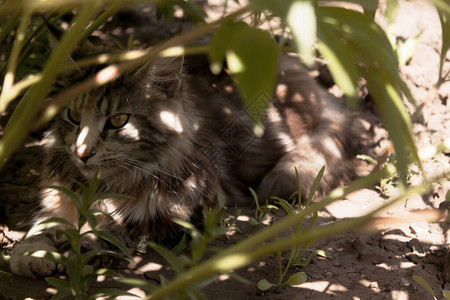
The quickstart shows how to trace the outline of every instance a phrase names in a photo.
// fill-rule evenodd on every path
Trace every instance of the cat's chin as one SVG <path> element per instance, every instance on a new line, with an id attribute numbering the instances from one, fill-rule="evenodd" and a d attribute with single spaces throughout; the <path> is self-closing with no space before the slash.
<path id="1" fill-rule="evenodd" d="M 88 180 L 92 179 L 95 175 L 97 170 L 96 168 L 79 168 L 80 171 L 83 176 Z M 100 179 L 101 175 L 101 173 L 99 176 Z"/>
<path id="2" fill-rule="evenodd" d="M 107 168 L 106 167 L 96 166 L 97 167 L 87 168 L 83 169 L 85 170 L 81 170 L 82 174 L 84 175 L 87 180 L 91 180 L 95 175 L 98 169 L 99 169 L 99 174 L 98 179 L 102 180 L 102 181 L 106 180 L 107 181 L 113 177 L 118 175 L 115 171 Z"/>

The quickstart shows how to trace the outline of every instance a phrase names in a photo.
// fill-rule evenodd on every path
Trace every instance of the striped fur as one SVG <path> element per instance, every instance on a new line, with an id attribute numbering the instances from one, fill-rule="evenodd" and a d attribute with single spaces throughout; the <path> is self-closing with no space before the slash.
<path id="1" fill-rule="evenodd" d="M 74 181 L 86 183 L 101 166 L 99 195 L 110 192 L 132 196 L 134 200 L 120 197 L 102 200 L 97 206 L 113 217 L 101 219 L 100 227 L 114 233 L 132 247 L 144 238 L 164 242 L 178 240 L 181 230 L 172 222 L 174 218 L 195 223 L 199 221 L 203 204 L 214 208 L 217 193 L 223 192 L 231 203 L 249 203 L 248 187 L 255 188 L 262 202 L 270 196 L 286 197 L 298 189 L 294 168 L 298 168 L 303 192 L 307 193 L 317 172 L 324 164 L 327 170 L 318 191 L 322 193 L 354 175 L 353 155 L 358 151 L 358 134 L 352 119 L 335 99 L 324 93 L 308 75 L 296 58 L 281 56 L 279 80 L 274 97 L 270 98 L 265 133 L 261 138 L 254 135 L 251 120 L 229 76 L 224 72 L 216 76 L 211 75 L 204 56 L 194 56 L 183 59 L 162 59 L 151 62 L 133 74 L 128 74 L 102 87 L 94 89 L 74 99 L 70 103 L 53 122 L 47 137 L 46 159 L 42 185 L 60 185 L 81 193 Z M 75 223 L 77 218 L 76 210 L 64 194 L 53 189 L 44 189 L 42 195 L 42 208 L 35 220 L 35 225 L 47 217 L 64 217 Z M 56 266 L 44 263 L 40 260 L 13 255 L 10 262 L 13 272 L 31 277 L 50 274 Z M 16 246 L 15 255 L 40 243 L 47 249 L 57 249 L 60 243 L 49 230 Z M 69 86 L 96 71 L 89 69 L 65 76 L 62 86 Z M 120 114 L 128 115 L 128 121 L 121 128 L 112 128 L 109 119 Z M 71 114 L 81 119 L 75 123 Z"/>

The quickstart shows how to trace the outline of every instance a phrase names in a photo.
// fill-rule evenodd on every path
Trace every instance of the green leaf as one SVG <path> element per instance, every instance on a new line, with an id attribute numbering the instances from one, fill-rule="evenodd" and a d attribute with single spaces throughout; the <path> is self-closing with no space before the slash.
<path id="1" fill-rule="evenodd" d="M 195 23 L 204 23 L 207 16 L 207 15 L 202 6 L 198 5 L 198 4 L 183 0 L 177 0 L 175 3 L 181 7 L 188 18 Z"/>
<path id="2" fill-rule="evenodd" d="M 199 262 L 205 253 L 207 248 L 207 244 L 203 236 L 200 236 L 200 238 L 193 239 L 191 242 L 191 246 L 192 258 L 194 262 L 195 263 Z"/>
<path id="3" fill-rule="evenodd" d="M 156 7 L 156 16 L 158 19 L 162 19 L 164 17 L 167 21 L 171 21 L 173 20 L 173 16 L 175 11 L 173 3 L 172 3 L 165 1 L 158 1 Z"/>
<path id="4" fill-rule="evenodd" d="M 119 278 L 118 277 L 117 282 L 123 283 L 129 285 L 133 287 L 137 287 L 142 289 L 148 293 L 150 293 L 154 290 L 157 289 L 157 286 L 153 284 L 146 280 L 144 280 L 133 278 Z"/>
<path id="5" fill-rule="evenodd" d="M 226 196 L 224 194 L 220 193 L 219 192 L 217 196 L 219 204 L 219 208 L 222 209 L 222 208 L 226 209 Z"/>
<path id="6" fill-rule="evenodd" d="M 373 97 L 377 104 L 378 110 L 384 123 L 388 130 L 390 139 L 391 139 L 394 145 L 396 153 L 398 167 L 403 185 L 406 186 L 406 180 L 408 171 L 408 167 L 410 160 L 409 158 L 411 154 L 415 161 L 419 162 L 419 160 L 412 132 L 412 127 L 410 119 L 403 104 L 400 96 L 393 86 L 384 80 L 382 76 L 374 74 L 367 74 L 368 85 Z"/>
<path id="7" fill-rule="evenodd" d="M 185 291 L 186 295 L 180 294 L 178 299 L 183 300 L 181 299 L 186 299 L 186 297 L 187 295 L 187 299 L 198 300 L 207 300 L 206 296 L 200 291 L 203 289 L 199 288 L 201 289 L 187 290 Z"/>
<path id="8" fill-rule="evenodd" d="M 203 225 L 205 230 L 204 231 L 209 233 L 216 228 L 217 225 L 219 221 L 218 218 L 218 213 L 216 209 L 209 210 L 208 207 L 204 206 L 203 211 L 204 218 Z"/>
<path id="9" fill-rule="evenodd" d="M 59 263 L 64 264 L 66 258 L 59 253 L 57 252 L 43 250 L 39 250 L 39 251 L 30 252 L 26 252 L 21 255 L 26 256 L 30 256 L 48 259 L 48 260 Z"/>
<path id="10" fill-rule="evenodd" d="M 360 72 L 355 63 L 354 59 L 357 55 L 355 50 L 347 46 L 343 39 L 339 37 L 338 30 L 323 22 L 318 26 L 318 35 L 319 39 L 318 46 L 320 52 L 326 60 L 330 71 L 334 80 L 349 100 L 351 108 L 356 108 L 357 102 L 357 87 L 360 76 Z"/>
<path id="11" fill-rule="evenodd" d="M 249 188 L 250 193 L 251 191 L 252 196 L 256 203 L 256 206 L 259 207 L 258 195 L 257 194 L 255 190 L 250 187 Z"/>
<path id="12" fill-rule="evenodd" d="M 314 1 L 306 0 L 299 0 L 292 2 L 287 12 L 286 20 L 293 34 L 295 40 L 299 55 L 304 62 L 309 66 L 313 65 L 315 60 L 314 49 L 314 45 L 316 38 L 316 14 L 314 5 Z"/>
<path id="13" fill-rule="evenodd" d="M 46 277 L 45 280 L 46 281 L 56 288 L 59 292 L 59 290 L 70 289 L 70 284 L 67 282 L 57 278 L 50 277 Z"/>
<path id="14" fill-rule="evenodd" d="M 43 230 L 49 228 L 63 224 L 63 225 L 67 225 L 71 228 L 75 229 L 75 226 L 67 220 L 63 218 L 59 218 L 55 217 L 54 218 L 50 218 L 40 223 L 36 226 L 32 227 L 27 234 L 25 238 L 25 239 L 37 234 Z"/>
<path id="15" fill-rule="evenodd" d="M 365 74 L 377 73 L 383 69 L 383 78 L 393 86 L 401 90 L 413 104 L 415 102 L 414 98 L 400 76 L 398 70 L 398 65 L 395 53 L 393 52 L 392 47 L 383 30 L 375 23 L 360 13 L 342 8 L 332 7 L 320 7 L 318 12 L 319 28 L 318 35 L 321 42 L 319 46 L 323 45 L 328 46 L 322 49 L 324 57 L 330 60 L 330 69 L 334 78 L 346 95 L 348 94 L 347 88 L 351 87 L 348 83 L 357 83 L 356 79 Z M 343 80 L 338 76 L 346 73 L 351 80 Z M 332 62 L 341 61 L 342 63 L 333 65 Z M 344 81 L 345 86 L 338 80 Z M 340 73 L 334 73 L 340 71 Z"/>
<path id="16" fill-rule="evenodd" d="M 302 201 L 301 203 L 302 198 L 301 189 L 300 179 L 297 168 L 295 167 L 296 178 L 297 186 L 297 191 L 298 203 L 299 209 L 301 206 Z"/>
<path id="17" fill-rule="evenodd" d="M 87 189 L 83 191 L 83 198 L 82 196 L 83 202 L 82 211 L 84 212 L 88 210 L 94 203 L 96 199 L 94 199 L 99 183 L 100 168 L 98 168 L 92 179 L 89 182 Z"/>
<path id="18" fill-rule="evenodd" d="M 424 279 L 417 275 L 413 275 L 412 278 L 419 284 L 426 289 L 431 296 L 436 300 L 437 299 L 434 294 L 433 290 L 429 284 Z"/>
<path id="19" fill-rule="evenodd" d="M 103 288 L 97 290 L 91 295 L 90 295 L 88 299 L 96 299 L 104 297 L 108 297 L 127 296 L 134 297 L 138 298 L 140 297 L 132 293 L 120 290 L 121 289 L 111 288 Z"/>
<path id="20" fill-rule="evenodd" d="M 46 281 L 57 289 L 57 293 L 50 298 L 53 300 L 66 299 L 71 296 L 73 296 L 71 288 L 69 283 L 64 281 L 57 278 L 50 277 L 46 277 L 45 279 Z"/>
<path id="21" fill-rule="evenodd" d="M 162 256 L 164 257 L 164 258 L 170 265 L 177 274 L 182 274 L 185 270 L 185 266 L 182 260 L 175 255 L 169 250 L 153 242 L 148 242 L 146 243 L 150 246 Z"/>
<path id="22" fill-rule="evenodd" d="M 376 11 L 378 7 L 378 0 L 339 0 L 337 1 L 344 2 L 349 2 L 360 5 L 363 9 L 364 11 L 364 15 L 370 19 L 371 20 L 373 20 L 375 16 Z M 329 1 L 327 2 L 336 2 L 333 0 Z"/>
<path id="23" fill-rule="evenodd" d="M 79 291 L 82 286 L 83 270 L 84 265 L 82 263 L 82 256 L 80 255 L 72 255 L 67 258 L 66 270 L 71 288 L 76 291 Z"/>
<path id="24" fill-rule="evenodd" d="M 202 234 L 201 233 L 194 225 L 182 220 L 178 219 L 175 219 L 172 221 L 183 227 L 189 230 L 193 240 L 197 240 L 202 238 Z"/>
<path id="25" fill-rule="evenodd" d="M 325 171 L 325 166 L 323 166 L 318 173 L 312 185 L 306 202 L 306 203 L 307 208 L 310 204 L 314 195 L 321 180 Z"/>
<path id="26" fill-rule="evenodd" d="M 255 226 L 259 225 L 258 221 L 254 218 L 252 217 L 249 218 L 249 223 L 251 226 Z"/>
<path id="27" fill-rule="evenodd" d="M 312 250 L 308 250 L 315 253 L 319 256 L 329 259 L 333 258 L 332 257 L 329 253 L 323 250 L 316 250 L 310 249 Z"/>
<path id="28" fill-rule="evenodd" d="M 47 186 L 47 188 L 48 188 L 60 191 L 64 193 L 65 195 L 69 197 L 76 207 L 79 213 L 82 207 L 82 204 L 80 199 L 74 192 L 69 189 L 59 186 Z"/>
<path id="29" fill-rule="evenodd" d="M 406 65 L 411 59 L 415 53 L 419 45 L 421 33 L 423 32 L 420 33 L 414 37 L 407 40 L 403 43 L 397 45 L 397 49 L 396 50 L 400 66 L 401 65 Z"/>
<path id="30" fill-rule="evenodd" d="M 299 272 L 290 276 L 288 280 L 285 283 L 285 284 L 290 285 L 299 285 L 306 282 L 307 280 L 307 275 L 303 272 Z"/>
<path id="31" fill-rule="evenodd" d="M 335 7 L 319 7 L 319 39 L 340 36 L 342 42 L 345 46 L 342 50 L 348 49 L 352 53 L 347 55 L 351 60 L 344 63 L 342 68 L 347 69 L 349 64 L 358 67 L 350 67 L 357 75 L 365 78 L 372 96 L 376 103 L 382 118 L 385 123 L 397 153 L 399 170 L 401 174 L 402 182 L 406 183 L 407 166 L 410 160 L 410 154 L 415 162 L 420 163 L 412 134 L 411 123 L 399 93 L 401 91 L 414 103 L 414 99 L 398 73 L 398 65 L 396 57 L 384 32 L 379 26 L 360 13 L 353 11 Z M 335 48 L 329 48 L 330 52 L 334 52 Z M 342 52 L 335 56 L 346 55 Z M 331 66 L 330 70 L 334 72 Z"/>
<path id="32" fill-rule="evenodd" d="M 223 58 L 226 58 L 227 64 L 232 76 L 236 81 L 238 90 L 243 98 L 246 105 L 246 109 L 253 121 L 255 134 L 262 135 L 263 122 L 266 108 L 268 107 L 276 80 L 278 67 L 278 47 L 268 33 L 249 26 L 243 22 L 226 24 L 216 32 L 210 43 L 210 50 L 209 57 L 213 73 L 217 73 L 222 65 Z"/>
<path id="33" fill-rule="evenodd" d="M 276 199 L 276 203 L 280 205 L 285 211 L 288 215 L 292 215 L 297 213 L 296 212 L 294 208 L 285 200 L 277 197 L 273 197 L 271 198 Z"/>
<path id="34" fill-rule="evenodd" d="M 53 295 L 50 299 L 52 300 L 69 299 L 67 298 L 73 297 L 72 290 L 68 289 L 70 290 L 59 290 L 58 289 L 57 294 Z"/>
<path id="35" fill-rule="evenodd" d="M 121 259 L 127 260 L 129 259 L 120 254 L 116 252 L 111 250 L 101 249 L 97 249 L 95 250 L 90 250 L 86 252 L 81 254 L 82 258 L 82 259 L 81 263 L 84 265 L 88 264 L 91 259 L 97 256 L 102 255 L 107 255 L 113 257 L 115 257 Z M 101 274 L 96 274 L 99 275 Z"/>
<path id="36" fill-rule="evenodd" d="M 447 53 L 450 48 L 450 4 L 444 2 L 440 5 L 437 5 L 436 7 L 440 18 L 442 30 L 442 43 L 440 59 L 439 77 L 438 82 L 438 86 L 442 82 L 443 78 L 443 74 L 445 58 Z"/>
<path id="37" fill-rule="evenodd" d="M 129 250 L 124 243 L 109 232 L 100 230 L 93 230 L 90 232 L 92 232 L 97 236 L 103 239 L 117 247 L 117 248 L 125 254 L 128 259 L 132 260 L 132 258 L 131 254 Z"/>
<path id="38" fill-rule="evenodd" d="M 386 2 L 386 9 L 384 14 L 384 18 L 385 18 L 389 26 L 394 24 L 396 23 L 396 19 L 399 6 L 399 4 L 398 0 L 391 0 Z"/>
<path id="39" fill-rule="evenodd" d="M 442 293 L 445 298 L 445 299 L 450 300 L 450 291 L 446 290 L 443 290 Z"/>
<path id="40" fill-rule="evenodd" d="M 71 228 L 67 228 L 69 229 L 61 230 L 56 230 L 57 235 L 64 235 L 67 239 L 75 251 L 79 251 L 80 249 L 80 235 L 77 229 Z"/>
<path id="41" fill-rule="evenodd" d="M 265 291 L 269 289 L 274 286 L 276 286 L 265 279 L 263 279 L 261 280 L 257 283 L 258 290 L 259 288 L 261 291 Z"/>
<path id="42" fill-rule="evenodd" d="M 83 266 L 82 271 L 82 275 L 83 281 L 89 281 L 89 279 L 94 275 L 94 267 L 91 265 L 87 265 L 83 263 L 82 264 Z"/>
<path id="43" fill-rule="evenodd" d="M 314 255 L 312 253 L 308 258 L 304 259 L 303 259 L 299 256 L 297 260 L 296 259 L 294 264 L 295 266 L 306 267 L 310 263 Z"/>
<path id="44" fill-rule="evenodd" d="M 378 164 L 377 160 L 370 156 L 368 155 L 360 154 L 356 156 L 356 158 L 370 163 L 371 165 L 376 166 Z"/>
<path id="45" fill-rule="evenodd" d="M 118 277 L 118 278 L 122 277 L 122 275 L 110 269 L 104 268 L 103 268 L 96 270 L 94 273 L 94 275 L 102 275 L 110 277 Z"/>
<path id="46" fill-rule="evenodd" d="M 97 229 L 98 223 L 97 214 L 102 211 L 95 209 L 90 208 L 84 215 L 84 216 L 87 221 L 92 229 Z"/>
<path id="47" fill-rule="evenodd" d="M 249 285 L 253 283 L 252 281 L 239 275 L 234 272 L 226 272 L 225 274 L 229 276 L 231 278 L 241 283 L 243 283 Z"/>
<path id="48" fill-rule="evenodd" d="M 180 254 L 188 249 L 189 245 L 188 237 L 186 233 L 185 233 L 181 239 L 178 243 L 178 244 L 173 247 L 170 251 L 176 255 Z"/>

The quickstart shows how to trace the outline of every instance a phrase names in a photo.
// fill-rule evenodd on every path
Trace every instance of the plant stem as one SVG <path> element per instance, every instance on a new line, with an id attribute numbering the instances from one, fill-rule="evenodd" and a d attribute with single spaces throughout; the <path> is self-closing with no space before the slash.
<path id="1" fill-rule="evenodd" d="M 373 226 L 375 223 L 373 219 L 374 215 L 383 209 L 414 194 L 422 194 L 428 190 L 434 182 L 438 181 L 443 175 L 432 179 L 419 186 L 410 188 L 397 197 L 362 217 L 340 221 L 308 232 L 293 239 L 287 238 L 260 247 L 261 235 L 266 239 L 274 237 L 272 228 L 282 223 L 284 230 L 288 228 L 287 224 L 291 223 L 295 223 L 297 215 L 288 216 L 272 226 L 266 228 L 250 238 L 230 248 L 181 275 L 167 285 L 151 294 L 147 299 L 162 299 L 172 294 L 177 291 L 188 287 L 192 284 L 215 274 L 236 269 L 244 266 L 256 260 L 282 249 L 286 249 L 294 243 L 305 243 L 312 242 L 327 236 L 347 231 L 366 230 L 374 230 Z M 343 190 L 342 197 L 353 191 L 355 188 L 359 189 L 361 184 L 374 183 L 377 177 L 373 174 L 355 182 Z M 328 197 L 324 198 L 327 204 L 333 199 L 336 200 L 340 197 L 331 196 L 332 192 Z M 253 243 L 253 247 L 248 247 L 241 244 Z"/>
<path id="2" fill-rule="evenodd" d="M 57 50 L 51 58 L 42 74 L 42 80 L 36 85 L 31 88 L 27 96 L 24 97 L 17 107 L 8 123 L 2 140 L 0 140 L 0 168 L 3 166 L 7 158 L 12 154 L 22 141 L 33 125 L 35 130 L 36 123 L 40 126 L 52 119 L 59 111 L 60 107 L 72 97 L 86 90 L 106 83 L 124 72 L 143 64 L 148 61 L 154 58 L 164 50 L 181 45 L 205 35 L 210 32 L 223 23 L 231 21 L 237 17 L 251 10 L 251 6 L 246 6 L 228 15 L 224 18 L 210 23 L 201 25 L 183 34 L 176 36 L 157 46 L 148 50 L 145 55 L 132 61 L 128 61 L 116 66 L 109 66 L 93 76 L 61 94 L 57 97 L 50 101 L 42 102 L 49 90 L 59 71 L 59 67 L 63 64 L 68 54 L 81 37 L 85 26 L 98 9 L 100 4 L 96 1 L 91 1 L 83 7 L 78 15 L 73 27 L 63 37 Z M 106 76 L 106 80 L 99 82 L 97 78 L 98 73 L 109 71 L 111 76 Z"/>
<path id="3" fill-rule="evenodd" d="M 9 103 L 13 98 L 8 97 L 12 89 L 14 83 L 16 70 L 18 65 L 18 61 L 22 47 L 24 44 L 26 32 L 27 25 L 30 19 L 31 12 L 27 9 L 21 19 L 15 38 L 14 42 L 8 62 L 6 74 L 4 80 L 0 97 L 0 114 L 6 109 Z"/>
<path id="4" fill-rule="evenodd" d="M 343 226 L 337 226 L 333 225 L 329 227 L 330 229 L 320 231 L 322 235 L 315 234 L 316 231 L 311 231 L 294 239 L 288 238 L 276 243 L 269 244 L 261 247 L 262 243 L 277 236 L 283 231 L 296 224 L 298 219 L 310 214 L 314 211 L 319 211 L 331 203 L 341 198 L 350 193 L 375 183 L 381 178 L 386 176 L 396 171 L 395 168 L 388 167 L 352 182 L 348 187 L 335 189 L 326 197 L 319 202 L 311 205 L 297 214 L 286 217 L 269 227 L 267 227 L 245 240 L 227 249 L 208 260 L 189 270 L 149 296 L 149 299 L 162 299 L 172 294 L 177 291 L 187 288 L 192 284 L 214 274 L 226 271 L 230 271 L 244 266 L 261 257 L 286 248 L 294 242 L 306 242 L 320 237 L 323 238 L 325 234 L 333 234 L 340 231 L 349 229 L 349 225 Z"/>
<path id="5" fill-rule="evenodd" d="M 0 168 L 3 166 L 7 159 L 15 150 L 26 136 L 29 131 L 32 124 L 35 119 L 36 115 L 44 104 L 43 100 L 47 95 L 56 77 L 59 66 L 63 65 L 69 53 L 76 45 L 85 27 L 99 8 L 98 2 L 93 1 L 87 3 L 81 10 L 74 22 L 73 26 L 63 37 L 57 49 L 48 62 L 42 74 L 42 80 L 32 87 L 22 99 L 10 119 L 5 129 L 3 137 L 0 141 Z"/>
<path id="6" fill-rule="evenodd" d="M 65 103 L 71 98 L 90 88 L 102 85 L 113 79 L 124 72 L 139 66 L 158 56 L 159 54 L 172 48 L 181 50 L 181 54 L 183 48 L 180 46 L 205 35 L 224 22 L 227 22 L 246 12 L 250 11 L 250 6 L 247 6 L 232 13 L 223 19 L 207 24 L 201 25 L 187 32 L 174 37 L 161 44 L 160 44 L 145 51 L 145 54 L 133 60 L 127 61 L 118 65 L 112 65 L 100 71 L 96 74 L 70 89 L 64 92 L 52 100 L 47 102 L 39 114 L 41 116 L 38 122 L 39 126 L 47 122 L 56 115 L 60 108 Z M 108 70 L 111 71 L 109 76 L 106 76 L 104 81 L 99 84 L 97 77 L 101 72 L 104 72 Z M 199 51 L 204 51 L 205 49 L 201 47 L 196 49 Z M 174 55 L 169 53 L 165 52 L 167 56 Z"/>
<path id="7" fill-rule="evenodd" d="M 120 1 L 113 2 L 112 6 L 109 8 L 98 17 L 97 17 L 95 21 L 90 24 L 89 25 L 84 32 L 81 38 L 81 40 L 83 40 L 87 38 L 99 27 L 104 23 L 106 22 L 109 17 L 110 17 L 120 9 L 129 4 L 127 1 L 122 0 Z"/>

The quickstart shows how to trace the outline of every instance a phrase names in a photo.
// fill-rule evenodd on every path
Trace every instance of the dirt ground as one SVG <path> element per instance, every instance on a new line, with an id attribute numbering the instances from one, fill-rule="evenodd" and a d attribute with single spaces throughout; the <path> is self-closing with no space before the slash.
<path id="1" fill-rule="evenodd" d="M 290 274 L 303 270 L 307 276 L 307 282 L 297 286 L 287 286 L 262 292 L 255 284 L 263 278 L 275 283 L 279 272 L 275 255 L 235 272 L 250 280 L 253 284 L 245 284 L 222 275 L 203 290 L 208 299 L 423 299 L 432 299 L 429 293 L 412 279 L 412 275 L 418 275 L 430 285 L 438 299 L 443 299 L 442 290 L 450 290 L 450 236 L 448 223 L 430 223 L 418 221 L 411 217 L 406 224 L 390 225 L 375 234 L 347 233 L 316 242 L 312 248 L 328 252 L 329 257 L 314 256 L 310 264 L 303 268 L 293 268 Z M 441 29 L 437 13 L 432 6 L 423 1 L 401 1 L 396 30 L 397 37 L 404 40 L 412 38 L 421 32 L 420 43 L 411 61 L 401 68 L 406 82 L 419 103 L 423 105 L 423 120 L 415 119 L 414 132 L 419 149 L 431 144 L 436 144 L 450 137 L 450 81 L 437 90 L 432 87 L 438 77 L 439 53 L 441 41 Z M 0 173 L 0 221 L 0 246 L 5 253 L 22 238 L 27 228 L 26 221 L 36 207 L 37 179 L 39 175 L 41 147 L 39 134 L 32 134 L 21 149 L 17 152 Z M 350 217 L 360 216 L 387 201 L 388 196 L 381 196 L 377 189 L 366 189 L 350 195 L 319 213 L 319 224 L 325 224 Z M 0 299 L 48 299 L 55 292 L 43 279 L 33 280 L 0 272 Z M 114 267 L 124 275 L 148 280 L 153 283 L 160 283 L 159 274 L 172 279 L 173 273 L 164 261 L 150 250 L 147 254 L 136 256 L 132 264 L 120 264 Z M 406 202 L 399 203 L 381 212 L 379 216 L 389 217 L 403 215 L 412 210 L 442 207 L 450 185 L 448 181 L 434 183 L 432 192 L 426 195 L 412 197 Z M 258 229 L 251 226 L 247 219 L 254 213 L 247 207 L 236 222 L 240 230 L 229 239 L 222 237 L 212 245 L 223 248 L 234 244 L 250 235 Z M 444 153 L 424 162 L 424 168 L 427 176 L 433 176 L 449 170 L 450 162 L 449 153 Z M 374 153 L 381 153 L 387 144 L 381 124 L 371 119 L 376 135 Z M 413 174 L 409 181 L 413 184 L 420 183 L 424 177 Z M 92 287 L 107 286 L 108 282 L 99 281 L 92 283 Z M 7 118 L 0 118 L 0 132 L 5 123 Z M 273 222 L 283 214 L 277 213 L 271 216 Z M 2 265 L 0 270 L 9 272 L 8 265 Z M 450 70 L 448 54 L 445 70 Z M 137 294 L 142 296 L 142 291 L 132 289 Z M 395 190 L 386 194 L 395 196 Z M 289 259 L 287 253 L 282 260 Z M 135 19 L 138 23 L 146 20 Z"/>

